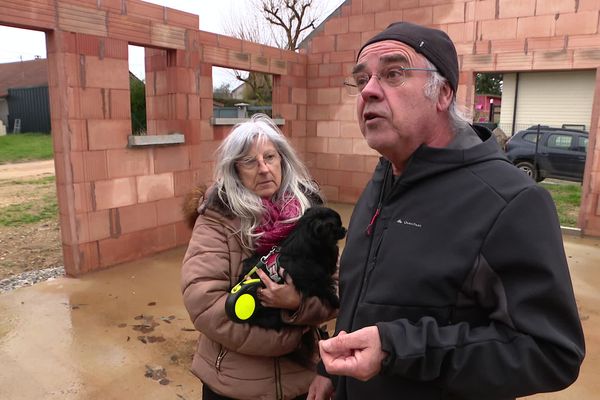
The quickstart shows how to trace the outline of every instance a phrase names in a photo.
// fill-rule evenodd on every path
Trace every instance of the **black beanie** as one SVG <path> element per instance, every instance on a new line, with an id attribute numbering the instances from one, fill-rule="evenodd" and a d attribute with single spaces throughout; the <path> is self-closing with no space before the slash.
<path id="1" fill-rule="evenodd" d="M 440 30 L 426 27 L 407 22 L 396 22 L 391 24 L 383 31 L 377 34 L 366 42 L 358 52 L 358 56 L 367 45 L 386 40 L 393 40 L 402 42 L 413 48 L 416 52 L 420 53 L 427 58 L 448 81 L 456 94 L 458 83 L 458 76 L 459 72 L 457 55 L 455 47 L 453 43 L 446 33 Z"/>

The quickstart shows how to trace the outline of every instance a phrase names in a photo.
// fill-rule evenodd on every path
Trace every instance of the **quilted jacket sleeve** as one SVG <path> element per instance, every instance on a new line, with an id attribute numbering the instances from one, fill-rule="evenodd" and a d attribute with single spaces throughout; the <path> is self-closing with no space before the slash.
<path id="1" fill-rule="evenodd" d="M 237 352 L 249 355 L 278 356 L 288 354 L 298 347 L 302 333 L 302 327 L 286 327 L 279 331 L 264 329 L 260 327 L 236 323 L 230 320 L 225 313 L 225 301 L 232 282 L 231 277 L 238 275 L 234 271 L 238 272 L 242 256 L 241 247 L 231 229 L 221 223 L 201 215 L 196 222 L 188 248 L 184 258 L 181 275 L 183 299 L 191 319 L 197 330 L 211 339 Z"/>

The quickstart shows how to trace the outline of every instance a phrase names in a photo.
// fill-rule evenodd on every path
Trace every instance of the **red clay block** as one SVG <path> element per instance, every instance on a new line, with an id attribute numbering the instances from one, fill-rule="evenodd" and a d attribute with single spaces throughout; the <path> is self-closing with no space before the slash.
<path id="1" fill-rule="evenodd" d="M 400 10 L 389 11 L 379 12 L 375 13 L 375 25 L 374 23 L 375 28 L 379 28 L 384 29 L 392 23 L 403 20 L 403 12 Z"/>
<path id="2" fill-rule="evenodd" d="M 84 161 L 83 168 L 84 166 L 84 181 L 89 182 L 100 180 L 104 180 L 108 178 L 108 171 L 106 155 L 106 151 L 88 151 L 84 153 L 83 161 Z"/>
<path id="3" fill-rule="evenodd" d="M 309 47 L 312 53 L 327 53 L 335 50 L 335 36 L 315 36 L 309 43 Z"/>
<path id="4" fill-rule="evenodd" d="M 417 8 L 407 9 L 403 11 L 403 20 L 419 24 L 428 25 L 432 24 L 433 20 L 433 7 L 421 7 Z"/>
<path id="5" fill-rule="evenodd" d="M 337 18 L 332 18 L 325 23 L 324 34 L 327 35 L 331 35 L 343 33 L 347 33 L 349 30 L 349 22 L 348 17 L 335 17 Z"/>
<path id="6" fill-rule="evenodd" d="M 391 0 L 369 0 L 367 1 L 363 1 L 362 8 L 362 13 L 381 12 L 386 11 L 390 9 L 390 4 Z"/>
<path id="7" fill-rule="evenodd" d="M 160 200 L 154 203 L 156 205 L 157 213 L 157 223 L 159 226 L 178 222 L 183 220 L 184 218 L 182 210 L 183 197 L 174 197 L 172 198 Z"/>
<path id="8" fill-rule="evenodd" d="M 89 241 L 95 241 L 105 239 L 110 237 L 110 221 L 108 209 L 96 212 L 91 212 L 87 214 L 88 225 L 89 235 Z"/>
<path id="9" fill-rule="evenodd" d="M 152 170 L 151 152 L 147 149 L 125 149 L 111 149 L 106 152 L 108 176 L 110 179 L 116 178 L 129 177 L 145 175 L 149 174 Z"/>
<path id="10" fill-rule="evenodd" d="M 157 211 L 155 202 L 148 203 L 143 203 L 119 208 L 119 219 L 121 231 L 124 234 L 155 227 L 157 224 Z"/>
<path id="11" fill-rule="evenodd" d="M 88 212 L 94 209 L 94 204 L 93 200 L 92 187 L 90 183 L 84 183 L 76 183 L 72 185 L 73 206 L 76 213 Z"/>
<path id="12" fill-rule="evenodd" d="M 157 5 L 137 0 L 128 0 L 127 7 L 127 14 L 133 16 L 151 19 L 151 20 L 160 22 L 164 22 L 164 7 Z"/>
<path id="13" fill-rule="evenodd" d="M 124 148 L 127 144 L 127 138 L 130 133 L 131 135 L 131 126 L 129 120 L 88 120 L 87 123 L 89 150 L 119 149 Z"/>
<path id="14" fill-rule="evenodd" d="M 598 33 L 598 10 L 593 11 L 588 11 L 566 14 L 561 14 L 559 18 L 556 21 L 556 35 L 566 35 L 589 34 L 593 34 Z"/>
<path id="15" fill-rule="evenodd" d="M 484 20 L 495 19 L 496 15 L 496 0 L 484 0 L 475 2 L 475 20 Z"/>
<path id="16" fill-rule="evenodd" d="M 174 194 L 173 173 L 162 173 L 164 174 L 140 176 L 135 178 L 137 186 L 137 198 L 139 203 L 147 202 L 172 197 Z"/>
<path id="17" fill-rule="evenodd" d="M 456 22 L 465 22 L 465 8 L 464 3 L 460 2 L 459 3 L 445 4 L 439 5 L 433 7 L 433 24 L 450 24 Z"/>
<path id="18" fill-rule="evenodd" d="M 360 32 L 372 30 L 374 29 L 375 18 L 373 13 L 368 13 L 370 14 L 355 15 L 349 16 L 349 32 Z"/>
<path id="19" fill-rule="evenodd" d="M 104 101 L 106 100 L 103 95 L 104 90 L 99 88 L 85 88 L 79 91 L 80 107 L 81 112 L 80 114 L 81 118 L 88 119 L 88 118 L 95 119 L 103 119 L 109 116 L 107 111 L 108 104 Z"/>
<path id="20" fill-rule="evenodd" d="M 350 50 L 355 50 L 360 48 L 362 44 L 361 35 L 360 33 L 349 33 L 345 34 L 337 35 L 336 46 L 335 50 L 339 51 Z"/>
<path id="21" fill-rule="evenodd" d="M 108 93 L 108 100 L 110 104 L 110 113 L 109 118 L 114 119 L 131 119 L 131 107 L 130 92 L 127 90 L 115 89 L 106 90 Z"/>
<path id="22" fill-rule="evenodd" d="M 504 18 L 521 17 L 534 16 L 535 12 L 536 0 L 499 0 L 498 5 L 498 12 L 499 18 L 504 19 Z"/>
<path id="23" fill-rule="evenodd" d="M 480 29 L 481 31 L 479 39 L 487 40 L 502 39 L 515 39 L 517 36 L 517 18 L 512 18 L 510 19 L 483 21 L 479 23 Z"/>
<path id="24" fill-rule="evenodd" d="M 85 68 L 85 83 L 82 81 L 82 86 L 88 87 L 122 89 L 129 90 L 129 69 L 127 60 L 107 58 L 102 59 L 92 56 L 85 56 L 83 68 Z"/>
<path id="25" fill-rule="evenodd" d="M 84 155 L 88 152 L 71 151 L 69 154 L 69 164 L 64 166 L 69 169 L 66 176 L 68 181 L 69 177 L 75 183 L 79 183 L 84 181 Z M 64 159 L 63 157 L 59 157 L 57 159 Z"/>
<path id="26" fill-rule="evenodd" d="M 342 88 L 318 88 L 316 96 L 317 96 L 316 100 L 316 104 L 339 104 L 341 99 L 341 94 Z"/>
<path id="27" fill-rule="evenodd" d="M 136 177 L 128 177 L 124 178 L 115 179 L 93 182 L 95 205 L 95 210 L 101 210 L 131 205 L 137 203 Z"/>
<path id="28" fill-rule="evenodd" d="M 160 174 L 165 172 L 169 172 L 185 170 L 190 168 L 190 163 L 189 150 L 188 146 L 168 146 L 170 147 L 154 148 L 154 173 Z"/>
<path id="29" fill-rule="evenodd" d="M 543 16 L 537 16 L 533 17 L 519 18 L 517 28 L 517 38 L 536 37 L 546 37 L 553 36 L 555 31 L 555 16 L 545 15 Z"/>
<path id="30" fill-rule="evenodd" d="M 199 16 L 194 14 L 178 10 L 172 8 L 166 7 L 166 21 L 168 24 L 180 26 L 196 30 L 199 28 Z"/>
<path id="31" fill-rule="evenodd" d="M 332 153 L 336 153 L 340 154 L 340 169 L 344 170 L 343 163 L 343 157 L 346 155 L 353 154 L 353 140 L 344 138 L 328 138 L 328 152 Z"/>
<path id="32" fill-rule="evenodd" d="M 331 137 L 336 138 L 340 136 L 340 125 L 339 121 L 317 121 L 317 136 L 322 137 Z"/>

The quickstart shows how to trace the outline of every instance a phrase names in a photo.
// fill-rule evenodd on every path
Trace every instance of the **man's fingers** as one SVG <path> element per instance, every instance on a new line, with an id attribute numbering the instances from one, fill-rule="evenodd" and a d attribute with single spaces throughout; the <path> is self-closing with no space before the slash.
<path id="1" fill-rule="evenodd" d="M 362 349 L 365 345 L 363 339 L 361 335 L 351 334 L 341 331 L 338 335 L 333 338 L 323 341 L 322 342 L 322 346 L 323 350 L 332 353 L 341 353 L 346 354 L 354 349 Z"/>

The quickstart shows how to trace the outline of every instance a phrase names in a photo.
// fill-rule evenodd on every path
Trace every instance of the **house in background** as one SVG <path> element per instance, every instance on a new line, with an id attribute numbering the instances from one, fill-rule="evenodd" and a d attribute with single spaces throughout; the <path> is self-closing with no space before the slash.
<path id="1" fill-rule="evenodd" d="M 47 59 L 36 59 L 34 60 L 0 64 L 0 118 L 9 133 L 13 132 L 15 119 L 20 119 L 20 132 L 50 132 L 50 122 L 47 63 Z"/>
<path id="2" fill-rule="evenodd" d="M 483 122 L 498 123 L 500 118 L 500 113 L 502 100 L 502 96 L 490 94 L 479 94 L 475 96 L 474 111 L 473 122 Z"/>

